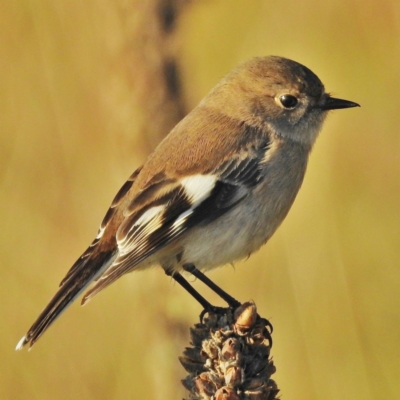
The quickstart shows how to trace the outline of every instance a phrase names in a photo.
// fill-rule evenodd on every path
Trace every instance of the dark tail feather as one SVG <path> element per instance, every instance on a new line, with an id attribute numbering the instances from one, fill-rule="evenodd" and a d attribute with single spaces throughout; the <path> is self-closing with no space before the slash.
<path id="1" fill-rule="evenodd" d="M 114 258 L 113 252 L 103 252 L 98 254 L 95 258 L 90 257 L 82 259 L 82 263 L 69 277 L 63 284 L 40 315 L 24 337 L 17 343 L 16 350 L 20 350 L 29 343 L 31 348 L 34 344 L 47 329 L 87 287 L 94 280 L 104 272 L 111 264 Z"/>

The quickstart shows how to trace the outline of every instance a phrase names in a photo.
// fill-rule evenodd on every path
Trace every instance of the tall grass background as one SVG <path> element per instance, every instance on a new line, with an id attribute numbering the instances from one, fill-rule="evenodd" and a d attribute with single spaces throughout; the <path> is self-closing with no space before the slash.
<path id="1" fill-rule="evenodd" d="M 114 194 L 167 131 L 153 133 L 145 99 L 161 95 L 151 83 L 143 84 L 143 53 L 148 63 L 158 53 L 145 52 L 153 45 L 139 33 L 147 28 L 144 12 L 148 1 L 45 1 L 20 0 L 0 3 L 0 399 L 180 399 L 186 394 L 179 382 L 185 374 L 177 359 L 188 341 L 188 327 L 197 321 L 200 306 L 158 269 L 125 276 L 82 309 L 75 303 L 29 352 L 14 352 L 15 345 L 56 290 L 63 275 L 90 242 Z M 201 0 L 182 5 L 173 33 L 174 56 L 180 71 L 184 111 L 189 111 L 225 73 L 242 61 L 256 55 L 275 54 L 295 59 L 315 71 L 333 95 L 359 102 L 363 108 L 332 112 L 312 153 L 305 182 L 288 217 L 271 241 L 248 260 L 208 273 L 212 279 L 240 300 L 254 299 L 262 316 L 269 317 L 275 328 L 272 353 L 278 370 L 275 376 L 284 399 L 308 400 L 400 398 L 400 112 L 400 3 L 395 0 L 343 1 L 245 1 Z M 196 282 L 192 284 L 218 305 L 219 300 Z"/>

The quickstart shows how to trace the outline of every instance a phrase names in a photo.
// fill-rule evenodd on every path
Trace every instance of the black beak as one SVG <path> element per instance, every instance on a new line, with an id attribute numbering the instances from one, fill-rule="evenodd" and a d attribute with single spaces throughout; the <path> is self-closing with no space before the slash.
<path id="1" fill-rule="evenodd" d="M 346 108 L 359 107 L 361 106 L 357 103 L 350 101 L 342 99 L 335 98 L 328 96 L 327 96 L 324 101 L 320 104 L 320 109 L 325 110 L 344 109 Z"/>

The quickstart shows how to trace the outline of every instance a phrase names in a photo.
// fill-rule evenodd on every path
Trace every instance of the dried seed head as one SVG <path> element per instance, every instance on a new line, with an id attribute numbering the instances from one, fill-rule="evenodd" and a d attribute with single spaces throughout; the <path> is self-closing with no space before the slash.
<path id="1" fill-rule="evenodd" d="M 214 314 L 210 313 L 198 324 L 191 329 L 192 347 L 186 348 L 180 362 L 190 374 L 182 382 L 189 391 L 189 400 L 275 400 L 278 392 L 275 382 L 270 379 L 275 370 L 273 363 L 269 357 L 270 353 L 272 328 L 269 322 L 257 315 L 255 304 L 249 302 L 242 305 L 235 310 L 227 309 Z"/>

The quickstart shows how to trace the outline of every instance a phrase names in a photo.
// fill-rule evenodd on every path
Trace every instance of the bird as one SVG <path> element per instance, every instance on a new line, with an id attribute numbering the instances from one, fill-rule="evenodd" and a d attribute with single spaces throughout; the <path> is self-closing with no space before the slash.
<path id="1" fill-rule="evenodd" d="M 82 300 L 83 305 L 105 288 L 127 273 L 158 265 L 193 296 L 207 311 L 214 307 L 188 283 L 181 272 L 187 271 L 210 287 L 232 307 L 239 303 L 204 274 L 209 270 L 247 257 L 268 241 L 287 215 L 303 182 L 309 155 L 328 112 L 332 110 L 359 107 L 358 103 L 333 97 L 326 91 L 322 82 L 310 69 L 295 61 L 279 56 L 253 57 L 242 63 L 225 76 L 205 97 L 200 103 L 177 124 L 119 190 L 100 225 L 96 238 L 65 275 L 56 293 L 27 332 L 17 344 L 17 351 L 27 345 L 32 346 L 71 303 L 86 290 Z"/>

